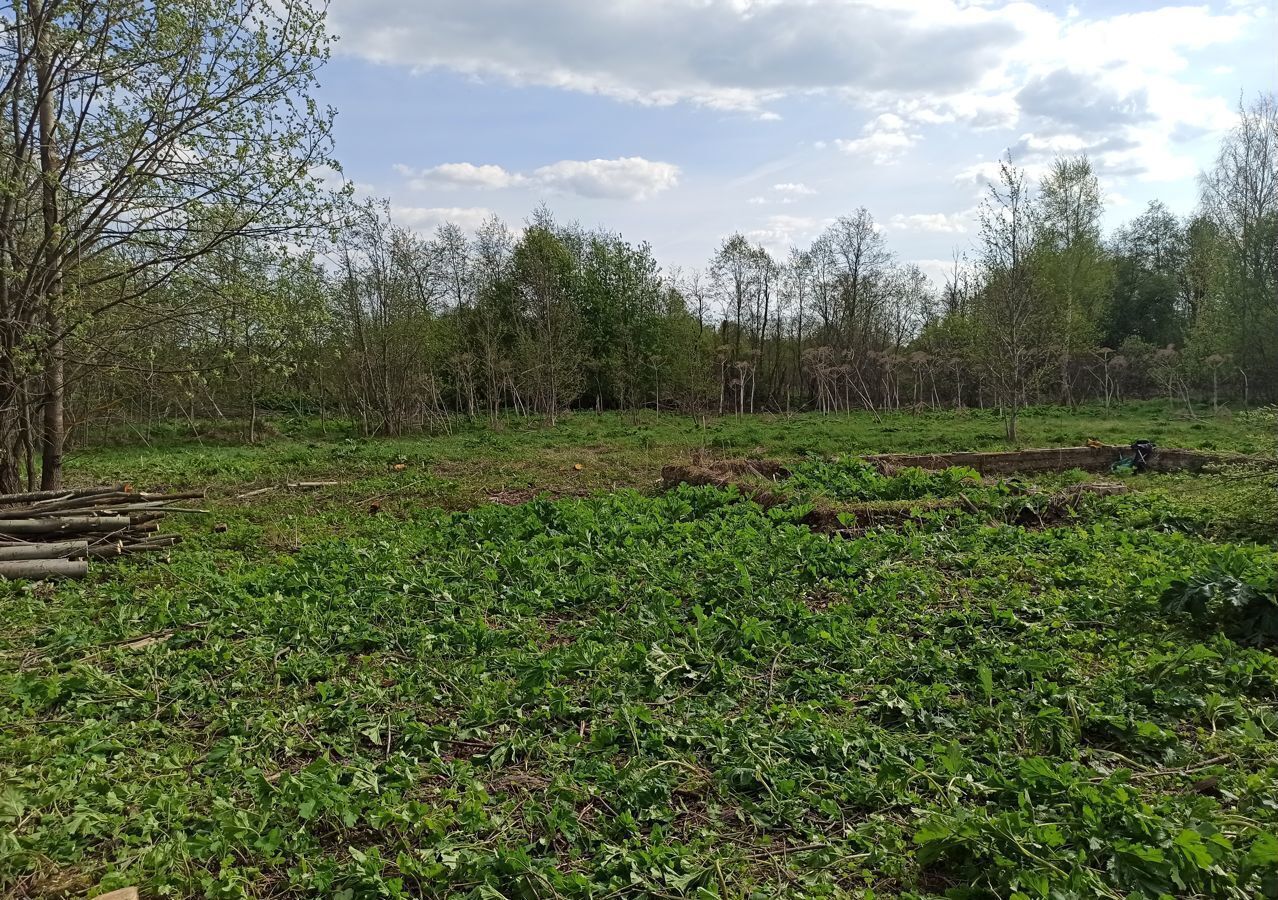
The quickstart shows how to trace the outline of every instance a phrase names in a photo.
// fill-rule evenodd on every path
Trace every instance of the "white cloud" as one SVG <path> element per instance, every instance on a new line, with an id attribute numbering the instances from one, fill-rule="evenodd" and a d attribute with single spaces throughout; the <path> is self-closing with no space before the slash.
<path id="1" fill-rule="evenodd" d="M 1013 127 L 1018 119 L 1020 111 L 1014 95 L 1009 92 L 986 95 L 974 90 L 947 95 L 943 93 L 924 97 L 890 97 L 885 100 L 904 120 L 917 125 L 944 125 L 957 124 L 979 131 Z"/>
<path id="2" fill-rule="evenodd" d="M 892 113 L 882 113 L 863 127 L 863 137 L 855 139 L 839 139 L 834 142 L 845 153 L 868 158 L 878 165 L 893 164 L 921 139 L 919 134 L 908 130 L 907 123 L 900 117 Z"/>
<path id="3" fill-rule="evenodd" d="M 751 196 L 746 202 L 752 205 L 761 205 L 772 204 L 789 205 L 799 202 L 802 197 L 817 195 L 816 190 L 801 182 L 774 183 L 765 194 Z"/>
<path id="4" fill-rule="evenodd" d="M 910 260 L 914 265 L 918 266 L 936 287 L 943 287 L 953 276 L 955 263 L 953 259 L 928 258 Z M 959 268 L 963 268 L 962 263 Z"/>
<path id="5" fill-rule="evenodd" d="M 595 159 L 587 161 L 566 160 L 536 169 L 531 176 L 533 181 L 548 188 L 585 197 L 600 198 L 642 200 L 676 186 L 680 175 L 679 167 L 669 163 L 650 161 L 641 157 L 625 157 L 617 159 Z"/>
<path id="6" fill-rule="evenodd" d="M 459 163 L 448 163 L 422 170 L 415 170 L 410 167 L 398 164 L 394 167 L 396 172 L 409 178 L 409 187 L 416 189 L 426 189 L 432 187 L 472 188 L 477 189 L 500 189 L 520 184 L 525 180 L 524 176 L 508 171 L 500 166 L 491 164 L 479 165 L 463 162 Z"/>
<path id="7" fill-rule="evenodd" d="M 783 257 L 790 247 L 810 243 L 831 221 L 825 218 L 779 214 L 775 214 L 767 217 L 763 225 L 743 232 L 750 241 L 762 245 L 776 257 Z"/>
<path id="8" fill-rule="evenodd" d="M 888 222 L 888 229 L 894 231 L 902 231 L 953 234 L 961 234 L 967 232 L 972 220 L 971 210 L 952 214 L 938 213 L 894 214 Z"/>
<path id="9" fill-rule="evenodd" d="M 790 182 L 788 183 L 777 183 L 772 186 L 772 190 L 780 194 L 789 196 L 808 195 L 816 194 L 815 190 L 803 183 L 797 182 Z"/>
<path id="10" fill-rule="evenodd" d="M 837 90 L 900 90 L 913 91 L 958 90 L 975 85 L 997 56 L 1019 40 L 1014 24 L 962 0 L 877 0 L 855 3 L 815 3 L 808 0 L 733 0 L 594 2 L 587 0 L 544 0 L 536 4 L 513 4 L 506 0 L 334 0 L 329 7 L 330 22 L 342 39 L 338 51 L 418 70 L 443 69 L 472 76 L 500 78 L 515 84 L 548 86 L 657 105 L 688 101 L 724 109 L 749 110 L 764 118 L 776 119 L 766 104 L 782 96 Z"/>
<path id="11" fill-rule="evenodd" d="M 493 214 L 491 209 L 480 207 L 417 207 L 396 205 L 391 207 L 391 218 L 397 223 L 420 232 L 430 232 L 445 223 L 453 223 L 468 231 L 474 231 Z"/>
<path id="12" fill-rule="evenodd" d="M 527 185 L 589 198 L 643 200 L 677 185 L 681 169 L 671 163 L 652 161 L 639 157 L 625 157 L 616 159 L 564 160 L 538 168 L 527 174 L 513 172 L 494 164 L 448 163 L 420 170 L 397 163 L 394 170 L 407 178 L 409 189 L 424 190 L 435 188 L 465 188 L 481 190 L 494 190 Z"/>
<path id="13" fill-rule="evenodd" d="M 987 13 L 1014 27 L 1018 37 L 974 83 L 929 92 L 884 91 L 863 100 L 869 107 L 894 114 L 907 125 L 841 144 L 847 150 L 884 158 L 907 143 L 899 136 L 927 126 L 960 125 L 976 130 L 1020 128 L 1037 146 L 1015 144 L 1011 149 L 1029 163 L 1050 137 L 1062 139 L 1057 152 L 1087 152 L 1100 170 L 1155 182 L 1190 177 L 1199 165 L 1185 150 L 1174 146 L 1190 131 L 1215 138 L 1233 123 L 1232 99 L 1212 95 L 1198 77 L 1207 69 L 1195 67 L 1193 55 L 1210 47 L 1224 47 L 1253 32 L 1272 31 L 1273 8 L 1236 4 L 1226 10 L 1204 6 L 1168 6 L 1112 15 L 1076 11 L 1062 16 L 1040 6 L 1016 1 L 986 7 Z"/>
<path id="14" fill-rule="evenodd" d="M 891 155 L 913 126 L 959 123 L 971 128 L 1017 127 L 1019 121 L 1045 113 L 1076 133 L 1081 120 L 1122 112 L 1126 101 L 1145 114 L 1188 122 L 1209 102 L 1187 76 L 1194 72 L 1188 55 L 1272 27 L 1272 3 L 1235 2 L 1224 8 L 1170 5 L 1111 15 L 1072 7 L 1059 13 L 1024 0 L 861 0 L 861 2 L 819 3 L 812 0 L 542 0 L 539 4 L 510 4 L 509 0 L 331 0 L 330 23 L 342 37 L 338 52 L 421 71 L 440 69 L 519 85 L 541 85 L 657 105 L 686 102 L 751 112 L 758 119 L 780 118 L 772 106 L 787 96 L 830 94 L 904 120 L 889 135 L 847 141 L 853 152 Z M 1023 130 L 1045 131 L 1041 122 L 1019 122 Z"/>
<path id="15" fill-rule="evenodd" d="M 917 142 L 917 137 L 898 132 L 883 132 L 856 139 L 838 139 L 835 144 L 847 154 L 867 157 L 880 165 L 893 164 L 907 150 Z"/>

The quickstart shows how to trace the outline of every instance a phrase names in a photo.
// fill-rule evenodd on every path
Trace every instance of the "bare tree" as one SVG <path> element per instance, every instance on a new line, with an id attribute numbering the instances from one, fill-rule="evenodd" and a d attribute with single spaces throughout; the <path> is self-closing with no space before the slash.
<path id="1" fill-rule="evenodd" d="M 842 349 L 864 349 L 866 338 L 873 334 L 879 324 L 876 320 L 882 295 L 882 285 L 891 257 L 873 217 L 863 206 L 851 216 L 840 217 L 827 231 L 827 240 L 838 269 Z"/>
<path id="2" fill-rule="evenodd" d="M 1004 160 L 1000 162 L 998 181 L 990 185 L 980 213 L 984 286 L 977 309 L 984 366 L 1003 409 L 1007 441 L 1016 442 L 1019 412 L 1042 374 L 1047 320 L 1031 266 L 1039 217 L 1023 170 Z"/>

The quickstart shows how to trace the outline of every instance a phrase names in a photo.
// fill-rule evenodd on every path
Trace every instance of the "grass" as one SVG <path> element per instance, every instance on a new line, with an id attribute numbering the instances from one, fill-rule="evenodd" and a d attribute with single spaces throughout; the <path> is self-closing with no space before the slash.
<path id="1" fill-rule="evenodd" d="M 1052 528 L 1019 528 L 971 511 L 845 540 L 802 526 L 802 502 L 763 509 L 727 489 L 649 490 L 661 465 L 700 449 L 793 458 L 816 452 L 1000 447 L 995 418 L 968 417 L 802 418 L 717 423 L 577 416 L 558 429 L 518 428 L 385 443 L 278 439 L 251 450 L 222 446 L 94 450 L 71 462 L 79 480 L 131 476 L 141 485 L 213 484 L 210 513 L 175 523 L 189 538 L 169 559 L 101 565 L 81 584 L 0 587 L 0 895 L 78 897 L 133 883 L 148 896 L 503 897 L 1252 897 L 1278 894 L 1278 660 L 1235 621 L 1200 614 L 1203 596 L 1270 597 L 1278 552 L 1245 539 L 1224 540 L 1192 493 L 1218 478 L 1134 480 L 1144 491 L 1092 501 Z M 1147 437 L 1166 445 L 1251 449 L 1264 441 L 1235 420 L 1159 421 L 1157 407 L 1139 407 L 1114 418 L 1049 412 L 1025 417 L 1027 445 Z M 927 500 L 961 478 L 870 480 L 855 464 L 806 462 L 804 492 Z M 243 502 L 234 495 L 259 483 L 337 475 L 345 483 L 310 494 L 275 490 Z M 479 502 L 496 493 L 549 493 L 518 506 Z"/>
<path id="2" fill-rule="evenodd" d="M 371 440 L 313 434 L 313 422 L 296 425 L 297 437 L 277 436 L 251 447 L 233 443 L 166 440 L 151 447 L 134 440 L 129 445 L 82 450 L 69 455 L 68 477 L 83 482 L 131 478 L 140 484 L 243 489 L 272 481 L 337 478 L 368 482 L 369 494 L 384 486 L 419 500 L 459 510 L 503 492 L 540 492 L 576 496 L 623 487 L 647 489 L 655 485 L 663 464 L 683 460 L 698 449 L 726 456 L 754 455 L 789 460 L 812 454 L 828 456 L 855 453 L 1007 449 L 999 416 L 990 411 L 892 413 L 878 419 L 864 412 L 826 416 L 811 414 L 716 419 L 703 424 L 686 416 L 576 413 L 552 428 L 538 421 L 504 420 L 495 430 L 484 423 L 437 436 Z M 1124 445 L 1142 437 L 1164 446 L 1253 452 L 1264 446 L 1263 437 L 1235 416 L 1188 418 L 1179 412 L 1169 415 L 1161 402 L 1128 405 L 1108 414 L 1100 407 L 1031 409 L 1022 415 L 1021 446 L 1080 445 L 1090 438 Z"/>

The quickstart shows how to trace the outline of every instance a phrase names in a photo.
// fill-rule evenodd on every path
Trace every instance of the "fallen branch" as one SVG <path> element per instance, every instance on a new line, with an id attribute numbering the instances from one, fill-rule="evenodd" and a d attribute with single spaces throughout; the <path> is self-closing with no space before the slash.
<path id="1" fill-rule="evenodd" d="M 0 579 L 21 579 L 40 580 L 52 578 L 60 578 L 75 579 L 82 578 L 88 573 L 88 560 L 52 559 L 32 559 L 23 560 L 0 561 Z"/>
<path id="2" fill-rule="evenodd" d="M 75 578 L 84 576 L 89 559 L 107 558 L 166 549 L 181 541 L 178 535 L 158 535 L 159 520 L 171 512 L 204 514 L 209 510 L 181 505 L 181 501 L 204 498 L 204 491 L 166 492 L 135 492 L 127 483 L 84 489 L 30 492 L 0 496 L 0 578 Z"/>
<path id="3" fill-rule="evenodd" d="M 0 562 L 9 561 L 47 559 L 82 559 L 88 554 L 88 543 L 84 540 L 8 545 L 0 546 Z"/>
<path id="4" fill-rule="evenodd" d="M 127 516 L 70 516 L 62 517 L 5 520 L 0 525 L 0 533 L 11 535 L 34 535 L 109 531 L 126 528 L 135 523 Z"/>
<path id="5" fill-rule="evenodd" d="M 115 485 L 76 490 L 65 489 L 36 491 L 6 494 L 0 494 L 0 505 L 5 506 L 9 505 L 45 501 L 70 497 L 90 497 L 108 493 L 128 492 L 129 485 L 121 483 Z"/>

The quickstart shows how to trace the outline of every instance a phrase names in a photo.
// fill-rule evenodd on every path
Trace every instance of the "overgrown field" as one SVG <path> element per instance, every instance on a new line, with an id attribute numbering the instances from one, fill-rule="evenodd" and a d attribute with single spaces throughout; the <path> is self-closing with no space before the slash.
<path id="1" fill-rule="evenodd" d="M 538 420 L 502 419 L 495 429 L 484 422 L 437 436 L 366 440 L 332 423 L 323 431 L 315 420 L 281 420 L 258 446 L 245 446 L 237 429 L 207 427 L 199 440 L 189 437 L 189 427 L 148 433 L 112 432 L 112 443 L 70 453 L 66 465 L 73 481 L 126 478 L 148 485 L 240 486 L 260 480 L 381 477 L 395 464 L 406 464 L 412 477 L 395 482 L 398 489 L 450 507 L 468 506 L 502 490 L 540 490 L 576 494 L 621 487 L 651 488 L 662 466 L 698 449 L 723 455 L 793 458 L 861 453 L 1007 450 L 1001 418 L 992 410 L 887 413 L 878 417 L 864 411 L 826 415 L 812 413 L 698 420 L 649 410 L 635 414 L 577 412 L 550 428 Z M 1090 438 L 1124 445 L 1143 438 L 1165 446 L 1257 452 L 1272 446 L 1272 436 L 1256 424 L 1256 413 L 1191 418 L 1161 402 L 1145 402 L 1106 411 L 1100 407 L 1028 409 L 1022 414 L 1022 447 L 1080 445 Z"/>
<path id="2" fill-rule="evenodd" d="M 630 490 L 467 506 L 490 491 L 584 493 L 607 485 L 593 467 L 672 450 L 619 483 L 646 487 L 663 460 L 705 444 L 691 425 L 645 423 L 656 438 L 585 436 L 590 419 L 580 416 L 563 431 L 472 433 L 429 443 L 320 444 L 281 441 L 256 455 L 222 448 L 100 452 L 77 461 L 82 479 L 129 473 L 143 483 L 214 483 L 219 499 L 183 525 L 189 540 L 168 559 L 98 566 L 82 584 L 0 588 L 0 895 L 73 897 L 134 883 L 148 896 L 523 897 L 1039 897 L 1278 896 L 1278 553 L 1204 510 L 1235 490 L 1225 478 L 1136 479 L 1137 493 L 1089 499 L 1064 521 L 1023 528 L 989 512 L 1009 491 L 960 472 L 875 478 L 853 460 L 809 459 L 796 467 L 794 500 L 765 509 L 731 489 Z M 943 418 L 891 417 L 877 434 L 783 422 L 722 425 L 722 449 L 792 458 L 811 452 L 992 446 L 967 431 L 998 426 L 975 414 L 946 439 Z M 1032 432 L 1032 444 L 1151 437 L 1164 443 L 1246 449 L 1265 440 L 1234 421 L 1151 423 L 1135 415 L 1098 434 L 1092 419 L 1043 416 L 1063 437 Z M 811 497 L 926 502 L 961 490 L 973 506 L 851 537 L 822 534 L 802 524 Z M 342 472 L 353 482 L 307 495 L 278 491 L 236 501 L 232 484 Z M 503 449 L 477 453 L 473 470 L 439 473 L 472 442 Z"/>

